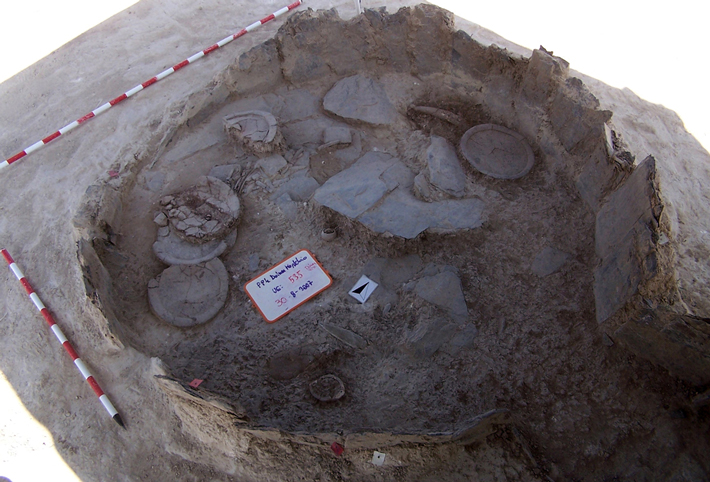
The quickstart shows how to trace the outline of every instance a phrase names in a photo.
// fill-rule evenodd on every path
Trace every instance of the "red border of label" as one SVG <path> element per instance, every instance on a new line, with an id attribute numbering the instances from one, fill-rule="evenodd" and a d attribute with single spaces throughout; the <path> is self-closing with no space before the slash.
<path id="1" fill-rule="evenodd" d="M 310 250 L 306 249 L 300 249 L 267 269 L 245 283 L 243 289 L 250 299 L 254 307 L 256 308 L 267 323 L 274 323 L 288 314 L 300 306 L 313 298 L 331 286 L 332 286 L 333 280 L 329 273 L 321 264 Z M 264 314 L 256 302 L 249 293 L 246 288 L 247 285 L 252 282 L 263 276 L 277 266 L 295 256 L 302 251 L 307 252 L 310 257 L 316 262 L 329 279 L 329 283 L 324 287 L 299 303 L 273 320 L 269 320 Z"/>

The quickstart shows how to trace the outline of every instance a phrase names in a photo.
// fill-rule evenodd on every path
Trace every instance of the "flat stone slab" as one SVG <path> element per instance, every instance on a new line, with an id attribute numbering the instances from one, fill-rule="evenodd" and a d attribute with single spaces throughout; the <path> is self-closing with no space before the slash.
<path id="1" fill-rule="evenodd" d="M 380 177 L 382 173 L 393 166 L 393 157 L 385 153 L 369 152 L 349 168 L 332 177 L 315 192 L 314 199 L 321 204 L 351 218 L 356 218 L 377 203 L 388 191 L 387 185 Z"/>
<path id="2" fill-rule="evenodd" d="M 257 110 L 240 112 L 224 117 L 224 128 L 227 136 L 246 151 L 259 155 L 271 154 L 279 152 L 283 150 L 285 146 L 283 137 L 278 128 L 278 123 L 273 115 L 269 112 Z"/>
<path id="3" fill-rule="evenodd" d="M 456 321 L 465 321 L 468 317 L 468 311 L 459 277 L 451 271 L 444 271 L 433 276 L 427 276 L 420 279 L 417 283 L 414 291 L 420 297 L 444 310 Z"/>
<path id="4" fill-rule="evenodd" d="M 444 138 L 437 136 L 432 136 L 430 145 L 427 149 L 426 154 L 429 177 L 431 184 L 440 190 L 454 197 L 460 198 L 465 194 L 466 180 L 466 176 L 460 163 L 454 146 Z"/>
<path id="5" fill-rule="evenodd" d="M 398 112 L 391 103 L 382 85 L 375 80 L 358 74 L 354 76 L 340 79 L 324 97 L 323 105 L 325 110 L 342 118 L 363 122 L 375 125 L 390 125 L 398 119 Z"/>
<path id="6" fill-rule="evenodd" d="M 256 162 L 256 167 L 260 168 L 268 178 L 272 179 L 279 175 L 283 171 L 288 167 L 288 163 L 284 157 L 279 154 L 273 154 L 273 155 L 260 159 Z"/>
<path id="7" fill-rule="evenodd" d="M 200 178 L 197 184 L 176 194 L 163 197 L 159 202 L 163 207 L 162 211 L 167 217 L 174 232 L 184 240 L 196 244 L 200 244 L 217 239 L 224 238 L 237 223 L 240 213 L 240 203 L 237 195 L 228 185 L 216 178 L 206 176 Z"/>
<path id="8" fill-rule="evenodd" d="M 387 233 L 408 239 L 412 239 L 427 230 L 438 233 L 448 233 L 477 228 L 481 226 L 485 220 L 485 203 L 477 199 L 448 200 L 428 203 L 419 200 L 408 190 L 398 189 L 393 192 L 379 205 L 360 216 L 358 220 L 374 231 L 380 233 Z"/>
<path id="9" fill-rule="evenodd" d="M 150 307 L 154 314 L 167 323 L 180 327 L 187 327 L 202 324 L 212 319 L 223 307 L 228 293 L 228 273 L 220 260 L 216 258 L 204 263 L 193 265 L 174 265 L 167 268 L 159 275 L 148 283 L 148 294 Z"/>
<path id="10" fill-rule="evenodd" d="M 196 264 L 208 261 L 221 255 L 236 242 L 237 233 L 236 229 L 231 231 L 224 240 L 214 240 L 201 244 L 196 244 L 186 241 L 179 236 L 169 227 L 164 227 L 158 230 L 157 238 L 152 247 L 155 254 L 160 260 L 169 265 L 184 264 Z"/>
<path id="11" fill-rule="evenodd" d="M 476 199 L 448 200 L 428 203 L 417 199 L 412 192 L 415 174 L 398 159 L 382 152 L 369 152 L 349 168 L 335 175 L 316 190 L 314 198 L 317 202 L 346 216 L 357 220 L 377 233 L 389 234 L 411 239 L 426 230 L 442 233 L 447 233 L 480 227 L 485 220 L 484 211 L 485 205 L 483 201 Z"/>
<path id="12" fill-rule="evenodd" d="M 504 127 L 492 124 L 484 124 L 473 127 L 463 134 L 460 144 L 462 153 L 473 167 L 484 174 L 501 179 L 516 179 L 524 176 L 532 169 L 534 162 L 534 153 L 524 137 L 520 134 Z"/>

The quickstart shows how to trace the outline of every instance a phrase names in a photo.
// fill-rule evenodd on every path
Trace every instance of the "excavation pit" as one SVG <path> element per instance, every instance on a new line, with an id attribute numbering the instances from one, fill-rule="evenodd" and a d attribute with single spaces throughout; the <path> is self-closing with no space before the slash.
<path id="1" fill-rule="evenodd" d="M 192 116 L 165 134 L 150 160 L 136 161 L 131 182 L 106 184 L 103 197 L 88 199 L 102 215 L 92 221 L 105 241 L 82 246 L 82 260 L 94 276 L 106 276 L 99 288 L 109 323 L 124 341 L 155 359 L 156 378 L 188 429 L 196 433 L 215 421 L 264 439 L 281 438 L 304 444 L 341 442 L 345 448 L 372 448 L 407 443 L 474 443 L 511 420 L 511 411 L 521 411 L 529 431 L 553 434 L 547 413 L 555 411 L 569 428 L 582 423 L 586 414 L 555 403 L 573 384 L 579 391 L 596 387 L 600 362 L 595 355 L 598 323 L 614 323 L 650 277 L 661 222 L 653 233 L 632 232 L 648 241 L 632 264 L 615 266 L 618 242 L 607 245 L 609 201 L 631 195 L 644 218 L 655 206 L 652 157 L 635 166 L 625 165 L 622 139 L 609 142 L 610 117 L 579 80 L 568 76 L 567 62 L 539 49 L 527 60 L 494 46 L 484 47 L 453 27 L 451 15 L 435 7 L 421 6 L 391 15 L 374 10 L 346 23 L 332 11 L 295 13 L 271 40 L 246 53 L 208 89 L 185 101 Z M 175 270 L 203 263 L 223 263 L 229 282 L 222 309 L 195 309 L 190 322 L 167 323 L 151 313 L 148 292 L 173 258 L 157 257 L 153 245 L 164 230 L 165 199 L 192 188 L 201 176 L 220 179 L 238 199 L 239 214 L 224 223 L 237 232 L 236 239 L 223 244 L 204 230 L 212 247 L 180 258 Z M 334 281 L 329 288 L 274 323 L 266 323 L 245 292 L 246 282 L 303 248 L 310 250 Z M 487 160 L 489 168 L 471 166 L 471 128 L 504 134 L 520 143 L 492 161 L 512 161 L 512 168 Z M 362 275 L 379 284 L 364 304 L 347 294 Z M 321 399 L 312 393 L 319 380 L 338 381 Z M 184 242 L 188 228 L 176 217 L 168 221 Z M 289 292 L 298 282 L 285 277 L 272 287 Z M 204 439 L 218 447 L 220 437 L 206 434 Z M 199 388 L 189 388 L 188 380 L 204 379 Z M 215 217 L 201 211 L 203 226 Z"/>

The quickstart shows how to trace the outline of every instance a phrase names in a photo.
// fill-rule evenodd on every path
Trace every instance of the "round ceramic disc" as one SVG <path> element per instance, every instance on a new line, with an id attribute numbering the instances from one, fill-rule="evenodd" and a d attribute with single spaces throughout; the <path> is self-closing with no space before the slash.
<path id="1" fill-rule="evenodd" d="M 489 176 L 501 179 L 516 179 L 522 177 L 528 173 L 534 164 L 534 155 L 531 148 L 522 135 L 504 127 L 492 124 L 477 125 L 465 132 L 461 140 L 460 145 L 462 153 L 472 166 L 479 171 Z"/>
<path id="2" fill-rule="evenodd" d="M 226 300 L 228 292 L 228 275 L 223 263 L 216 257 L 208 262 L 192 265 L 176 265 L 170 266 L 148 284 L 148 292 L 151 309 L 158 317 L 170 324 L 181 327 L 193 326 L 207 322 L 215 316 L 223 306 Z"/>

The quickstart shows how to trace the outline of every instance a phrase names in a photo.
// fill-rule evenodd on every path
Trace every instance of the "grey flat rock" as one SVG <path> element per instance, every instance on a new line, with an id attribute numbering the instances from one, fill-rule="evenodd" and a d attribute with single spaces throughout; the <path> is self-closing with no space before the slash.
<path id="1" fill-rule="evenodd" d="M 398 113 L 387 96 L 383 86 L 377 81 L 358 74 L 358 75 L 339 80 L 324 98 L 323 105 L 325 110 L 340 117 L 375 125 L 388 125 L 394 123 L 398 117 Z"/>
<path id="2" fill-rule="evenodd" d="M 163 197 L 160 202 L 174 232 L 188 242 L 200 244 L 225 237 L 236 224 L 240 214 L 240 203 L 237 195 L 229 186 L 218 179 L 207 176 L 199 179 L 197 184 L 176 194 Z"/>
<path id="3" fill-rule="evenodd" d="M 164 230 L 159 230 L 157 238 L 152 247 L 155 254 L 160 260 L 169 265 L 184 264 L 196 264 L 208 261 L 217 257 L 224 253 L 226 249 L 234 245 L 237 235 L 236 229 L 234 229 L 222 240 L 213 240 L 202 244 L 198 244 L 187 242 L 175 233 L 171 227 Z"/>
<path id="4" fill-rule="evenodd" d="M 277 192 L 277 197 L 285 193 L 287 193 L 293 201 L 300 202 L 308 202 L 320 185 L 313 177 L 306 175 L 298 177 L 294 177 L 280 186 Z"/>
<path id="5" fill-rule="evenodd" d="M 420 200 L 407 190 L 397 189 L 392 193 L 379 205 L 360 216 L 358 220 L 374 231 L 380 233 L 387 233 L 409 239 L 414 238 L 424 231 L 429 229 L 433 232 L 448 233 L 480 227 L 484 221 L 484 202 L 476 199 L 451 200 L 428 203 Z"/>
<path id="6" fill-rule="evenodd" d="M 421 278 L 417 283 L 415 288 L 415 292 L 418 296 L 431 303 L 448 312 L 452 319 L 459 321 L 465 321 L 468 317 L 468 310 L 463 293 L 460 279 L 456 274 L 449 271 L 444 271 L 438 274 Z"/>
<path id="7" fill-rule="evenodd" d="M 350 128 L 344 127 L 328 127 L 323 132 L 323 143 L 326 145 L 336 145 L 340 144 L 345 145 L 350 145 L 352 142 L 352 133 Z"/>
<path id="8" fill-rule="evenodd" d="M 533 273 L 541 277 L 547 276 L 555 272 L 561 268 L 569 258 L 569 254 L 560 250 L 550 247 L 546 247 L 540 252 L 536 256 L 532 264 L 532 269 Z"/>
<path id="9" fill-rule="evenodd" d="M 391 167 L 394 159 L 389 154 L 374 152 L 369 152 L 349 168 L 332 177 L 315 192 L 314 199 L 319 203 L 351 218 L 356 218 L 379 201 L 388 191 L 387 185 L 380 178 L 381 174 Z"/>
<path id="10" fill-rule="evenodd" d="M 209 176 L 216 178 L 228 184 L 229 184 L 236 178 L 239 173 L 240 169 L 238 165 L 234 164 L 228 164 L 224 165 L 216 166 L 210 170 Z"/>
<path id="11" fill-rule="evenodd" d="M 440 190 L 454 197 L 462 197 L 465 193 L 465 186 L 466 176 L 461 166 L 454 146 L 444 138 L 436 136 L 431 136 L 431 143 L 426 152 L 427 158 L 427 165 L 431 184 Z"/>
<path id="12" fill-rule="evenodd" d="M 178 265 L 170 266 L 148 284 L 149 305 L 154 314 L 167 323 L 180 327 L 186 327 L 198 325 L 206 322 L 213 318 L 223 307 L 228 293 L 228 273 L 220 260 L 216 258 L 208 262 L 194 265 Z"/>
<path id="13" fill-rule="evenodd" d="M 482 124 L 469 129 L 462 137 L 460 144 L 462 153 L 472 166 L 479 171 L 494 178 L 505 179 L 515 179 L 525 176 L 531 169 L 534 163 L 534 153 L 524 137 L 520 134 L 504 127 L 492 124 Z"/>
<path id="14" fill-rule="evenodd" d="M 314 198 L 317 202 L 346 216 L 357 220 L 377 233 L 389 234 L 411 239 L 428 229 L 434 232 L 447 233 L 480 227 L 485 219 L 484 212 L 485 204 L 477 199 L 447 200 L 429 203 L 417 199 L 412 193 L 415 177 L 414 173 L 398 159 L 382 152 L 369 152 L 349 168 L 340 172 L 329 179 L 315 192 Z"/>
<path id="15" fill-rule="evenodd" d="M 284 157 L 279 154 L 273 154 L 273 155 L 263 158 L 256 162 L 256 167 L 260 168 L 268 178 L 272 179 L 279 175 L 283 170 L 287 168 L 288 163 Z"/>

